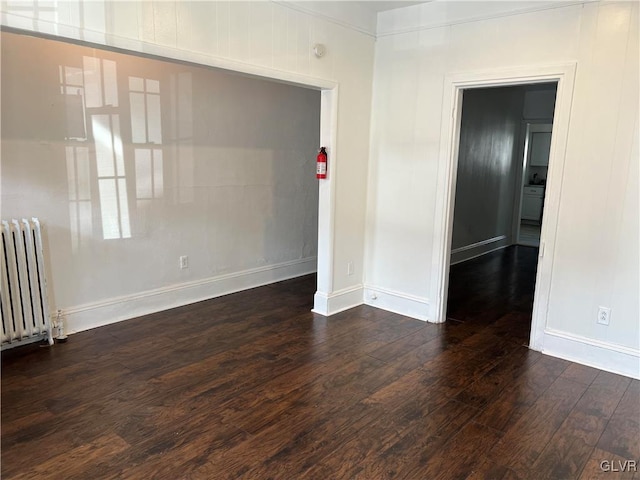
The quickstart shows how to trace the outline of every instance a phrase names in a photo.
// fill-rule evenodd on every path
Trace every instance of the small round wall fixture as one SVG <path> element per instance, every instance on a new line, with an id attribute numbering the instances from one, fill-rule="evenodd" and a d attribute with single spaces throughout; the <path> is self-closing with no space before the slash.
<path id="1" fill-rule="evenodd" d="M 313 50 L 314 54 L 317 58 L 319 58 L 323 57 L 326 53 L 326 49 L 325 45 L 318 43 L 313 46 Z"/>

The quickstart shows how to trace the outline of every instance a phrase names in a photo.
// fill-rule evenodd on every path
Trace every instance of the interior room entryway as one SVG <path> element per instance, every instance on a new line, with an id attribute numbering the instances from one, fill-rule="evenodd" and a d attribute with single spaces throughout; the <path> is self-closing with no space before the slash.
<path id="1" fill-rule="evenodd" d="M 519 190 L 520 196 L 518 221 L 515 236 L 518 244 L 539 247 L 543 214 L 544 196 L 548 169 L 552 130 L 552 120 L 548 123 L 544 120 L 539 122 L 530 120 L 523 121 L 522 164 L 522 186 Z"/>
<path id="2" fill-rule="evenodd" d="M 454 142 L 455 171 L 451 177 L 450 250 L 445 319 L 453 321 L 488 323 L 508 315 L 513 324 L 513 334 L 529 345 L 542 226 L 558 82 L 544 82 L 469 87 L 460 89 L 458 111 L 459 130 Z"/>

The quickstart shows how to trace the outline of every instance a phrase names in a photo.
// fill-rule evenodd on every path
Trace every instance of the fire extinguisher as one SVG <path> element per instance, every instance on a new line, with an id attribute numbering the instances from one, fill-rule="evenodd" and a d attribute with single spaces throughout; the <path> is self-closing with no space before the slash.
<path id="1" fill-rule="evenodd" d="M 327 179 L 327 156 L 326 147 L 321 147 L 321 148 L 317 156 L 317 179 Z"/>

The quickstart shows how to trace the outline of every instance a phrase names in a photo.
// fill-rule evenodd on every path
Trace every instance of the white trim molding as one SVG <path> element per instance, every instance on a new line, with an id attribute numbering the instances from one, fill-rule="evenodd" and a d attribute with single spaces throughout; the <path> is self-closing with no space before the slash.
<path id="1" fill-rule="evenodd" d="M 543 342 L 542 353 L 599 369 L 633 378 L 640 379 L 640 351 L 606 342 L 599 341 L 551 329 L 545 329 Z"/>
<path id="2" fill-rule="evenodd" d="M 545 10 L 579 6 L 598 0 L 521 0 L 517 2 L 500 1 L 494 2 L 443 2 L 429 1 L 406 7 L 400 10 L 385 11 L 379 12 L 376 32 L 377 37 L 385 37 L 462 24 L 531 13 Z"/>
<path id="3" fill-rule="evenodd" d="M 321 145 L 327 148 L 329 159 L 329 166 L 327 170 L 327 179 L 319 180 L 318 205 L 318 265 L 317 292 L 333 292 L 333 285 L 334 273 L 333 262 L 335 246 L 335 221 L 336 199 L 335 177 L 339 160 L 337 145 L 338 102 L 339 86 L 332 89 L 326 89 L 321 92 L 321 120 L 320 137 Z M 315 294 L 314 300 L 314 310 L 319 312 L 326 311 L 322 295 Z"/>
<path id="4" fill-rule="evenodd" d="M 74 333 L 193 303 L 284 280 L 310 274 L 316 272 L 317 262 L 316 256 L 301 259 L 203 279 L 141 292 L 137 294 L 112 298 L 103 301 L 60 309 L 65 323 L 65 333 Z"/>
<path id="5" fill-rule="evenodd" d="M 506 247 L 512 243 L 510 238 L 505 235 L 501 235 L 451 250 L 450 263 L 452 265 L 466 261 Z"/>
<path id="6" fill-rule="evenodd" d="M 322 19 L 333 24 L 359 32 L 375 38 L 377 25 L 377 14 L 359 2 L 349 2 L 314 0 L 293 1 L 271 0 L 272 4 L 273 3 L 310 16 Z"/>
<path id="7" fill-rule="evenodd" d="M 364 290 L 364 304 L 420 320 L 427 321 L 432 321 L 429 316 L 429 301 L 427 298 L 415 296 L 375 286 L 365 285 Z"/>
<path id="8" fill-rule="evenodd" d="M 507 238 L 506 234 L 494 237 L 478 242 L 454 249 L 450 250 L 452 255 L 458 253 L 493 243 L 498 242 Z"/>
<path id="9" fill-rule="evenodd" d="M 357 286 L 348 287 L 329 294 L 319 291 L 316 292 L 314 298 L 314 306 L 312 312 L 325 316 L 330 316 L 349 309 L 363 304 L 363 285 L 355 285 Z"/>
<path id="10" fill-rule="evenodd" d="M 554 262 L 555 238 L 559 214 L 560 199 L 576 67 L 574 63 L 514 67 L 461 73 L 453 73 L 445 75 L 442 114 L 442 124 L 436 196 L 436 213 L 431 276 L 431 313 L 434 323 L 445 321 L 453 224 L 453 213 L 458 157 L 458 148 L 462 107 L 462 93 L 465 89 L 496 86 L 506 86 L 557 81 L 557 92 L 554 119 L 554 133 L 552 140 L 544 208 L 545 214 L 542 226 L 540 256 L 537 269 L 530 346 L 534 350 L 541 350 L 543 332 L 546 327 L 548 306 Z"/>

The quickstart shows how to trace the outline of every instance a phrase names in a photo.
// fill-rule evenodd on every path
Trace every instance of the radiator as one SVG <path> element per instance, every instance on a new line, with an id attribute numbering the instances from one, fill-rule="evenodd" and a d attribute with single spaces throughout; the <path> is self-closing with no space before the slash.
<path id="1" fill-rule="evenodd" d="M 2 255 L 0 255 L 0 294 L 2 322 L 2 350 L 22 344 L 44 339 L 47 339 L 49 344 L 53 344 L 53 339 L 47 294 L 40 222 L 36 218 L 20 220 L 2 221 Z"/>

